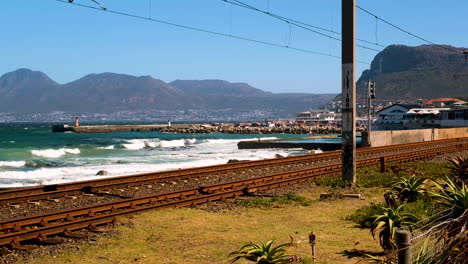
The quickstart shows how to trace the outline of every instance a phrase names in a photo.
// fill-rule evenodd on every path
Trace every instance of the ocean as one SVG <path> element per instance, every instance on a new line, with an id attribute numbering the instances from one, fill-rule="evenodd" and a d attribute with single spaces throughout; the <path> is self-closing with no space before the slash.
<path id="1" fill-rule="evenodd" d="M 112 133 L 78 134 L 70 132 L 64 133 L 51 133 L 51 124 L 41 123 L 0 123 L 0 188 L 22 187 L 70 182 L 143 173 L 204 166 L 227 163 L 230 159 L 247 160 L 256 160 L 275 157 L 276 153 L 283 156 L 306 154 L 308 151 L 297 149 L 266 149 L 238 150 L 237 143 L 242 140 L 274 139 L 307 137 L 304 135 L 287 135 L 283 134 L 265 135 L 258 134 L 254 135 L 228 134 L 215 133 L 211 134 L 174 134 L 154 132 L 128 132 Z M 109 173 L 105 176 L 99 176 L 95 174 L 102 169 Z"/>

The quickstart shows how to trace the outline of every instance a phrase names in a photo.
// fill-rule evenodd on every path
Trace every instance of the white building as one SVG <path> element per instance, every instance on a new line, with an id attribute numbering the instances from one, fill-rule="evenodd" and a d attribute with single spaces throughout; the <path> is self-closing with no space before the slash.
<path id="1" fill-rule="evenodd" d="M 463 108 L 465 109 L 454 109 L 441 111 L 441 119 L 440 121 L 441 127 L 468 127 L 468 108 Z"/>
<path id="2" fill-rule="evenodd" d="M 450 108 L 411 108 L 403 117 L 403 124 L 404 128 L 433 128 L 442 126 L 441 125 L 440 111 L 450 110 Z"/>
<path id="3" fill-rule="evenodd" d="M 420 106 L 416 105 L 395 104 L 377 112 L 378 118 L 375 125 L 381 129 L 388 130 L 411 129 L 429 128 L 452 127 L 468 127 L 468 108 L 457 108 L 453 109 L 449 108 L 421 108 Z"/>
<path id="4" fill-rule="evenodd" d="M 334 124 L 341 121 L 341 114 L 326 110 L 309 110 L 311 111 L 301 112 L 296 115 L 296 122 L 302 122 L 308 124 L 320 123 L 321 124 Z"/>
<path id="5" fill-rule="evenodd" d="M 378 116 L 377 125 L 396 125 L 401 126 L 403 123 L 403 118 L 410 109 L 414 108 L 418 108 L 421 106 L 414 104 L 395 104 L 378 111 L 377 114 Z"/>

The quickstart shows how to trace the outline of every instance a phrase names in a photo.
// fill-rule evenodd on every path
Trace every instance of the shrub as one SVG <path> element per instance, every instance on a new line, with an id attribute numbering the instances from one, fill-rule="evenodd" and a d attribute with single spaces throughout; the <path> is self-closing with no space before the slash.
<path id="1" fill-rule="evenodd" d="M 402 202 L 415 202 L 419 196 L 425 194 L 425 184 L 428 179 L 411 176 L 413 177 L 404 178 L 394 183 L 392 189 L 397 195 L 399 200 Z"/>
<path id="2" fill-rule="evenodd" d="M 371 231 L 373 238 L 379 232 L 379 240 L 380 244 L 384 250 L 391 250 L 396 248 L 395 241 L 394 241 L 397 229 L 405 225 L 414 223 L 418 221 L 417 217 L 411 214 L 402 212 L 405 204 L 402 204 L 395 209 L 391 208 L 382 208 L 383 212 L 379 215 L 375 215 L 374 221 L 372 222 Z"/>
<path id="3" fill-rule="evenodd" d="M 362 207 L 358 209 L 352 214 L 346 217 L 347 220 L 350 220 L 359 225 L 359 227 L 364 228 L 370 228 L 375 217 L 375 215 L 379 215 L 383 213 L 384 212 L 383 208 L 384 208 L 383 204 L 379 204 L 371 203 L 372 204 L 368 205 Z"/>
<path id="4" fill-rule="evenodd" d="M 430 192 L 431 196 L 440 204 L 453 209 L 453 217 L 458 217 L 462 215 L 468 208 L 468 189 L 467 185 L 460 186 L 455 183 L 448 178 L 446 178 L 443 185 L 439 184 L 435 181 L 434 183 L 438 190 L 434 192 Z"/>

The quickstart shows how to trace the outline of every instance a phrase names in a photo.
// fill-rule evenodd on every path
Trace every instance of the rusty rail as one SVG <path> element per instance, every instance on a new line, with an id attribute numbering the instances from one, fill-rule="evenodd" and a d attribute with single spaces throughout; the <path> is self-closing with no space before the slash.
<path id="1" fill-rule="evenodd" d="M 7 245 L 14 246 L 29 240 L 43 241 L 49 236 L 64 234 L 66 235 L 78 229 L 89 228 L 113 222 L 117 216 L 136 213 L 152 209 L 159 209 L 171 207 L 180 207 L 191 206 L 213 201 L 217 201 L 238 196 L 243 194 L 295 184 L 329 175 L 340 174 L 341 170 L 341 163 L 322 167 L 261 177 L 245 180 L 231 182 L 174 192 L 161 194 L 140 198 L 128 199 L 121 201 L 74 209 L 15 219 L 0 221 L 0 245 Z M 468 149 L 468 143 L 454 145 L 386 156 L 385 161 L 391 163 L 398 163 L 425 159 L 449 152 L 461 151 Z M 380 164 L 380 157 L 357 161 L 357 167 Z"/>

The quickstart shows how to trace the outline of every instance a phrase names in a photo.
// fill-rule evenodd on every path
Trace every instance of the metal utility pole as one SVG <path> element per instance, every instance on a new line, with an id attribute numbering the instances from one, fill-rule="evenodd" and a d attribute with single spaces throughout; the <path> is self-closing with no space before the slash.
<path id="1" fill-rule="evenodd" d="M 342 0 L 342 176 L 343 180 L 353 183 L 356 183 L 356 95 L 355 72 L 355 16 L 356 0 Z"/>

